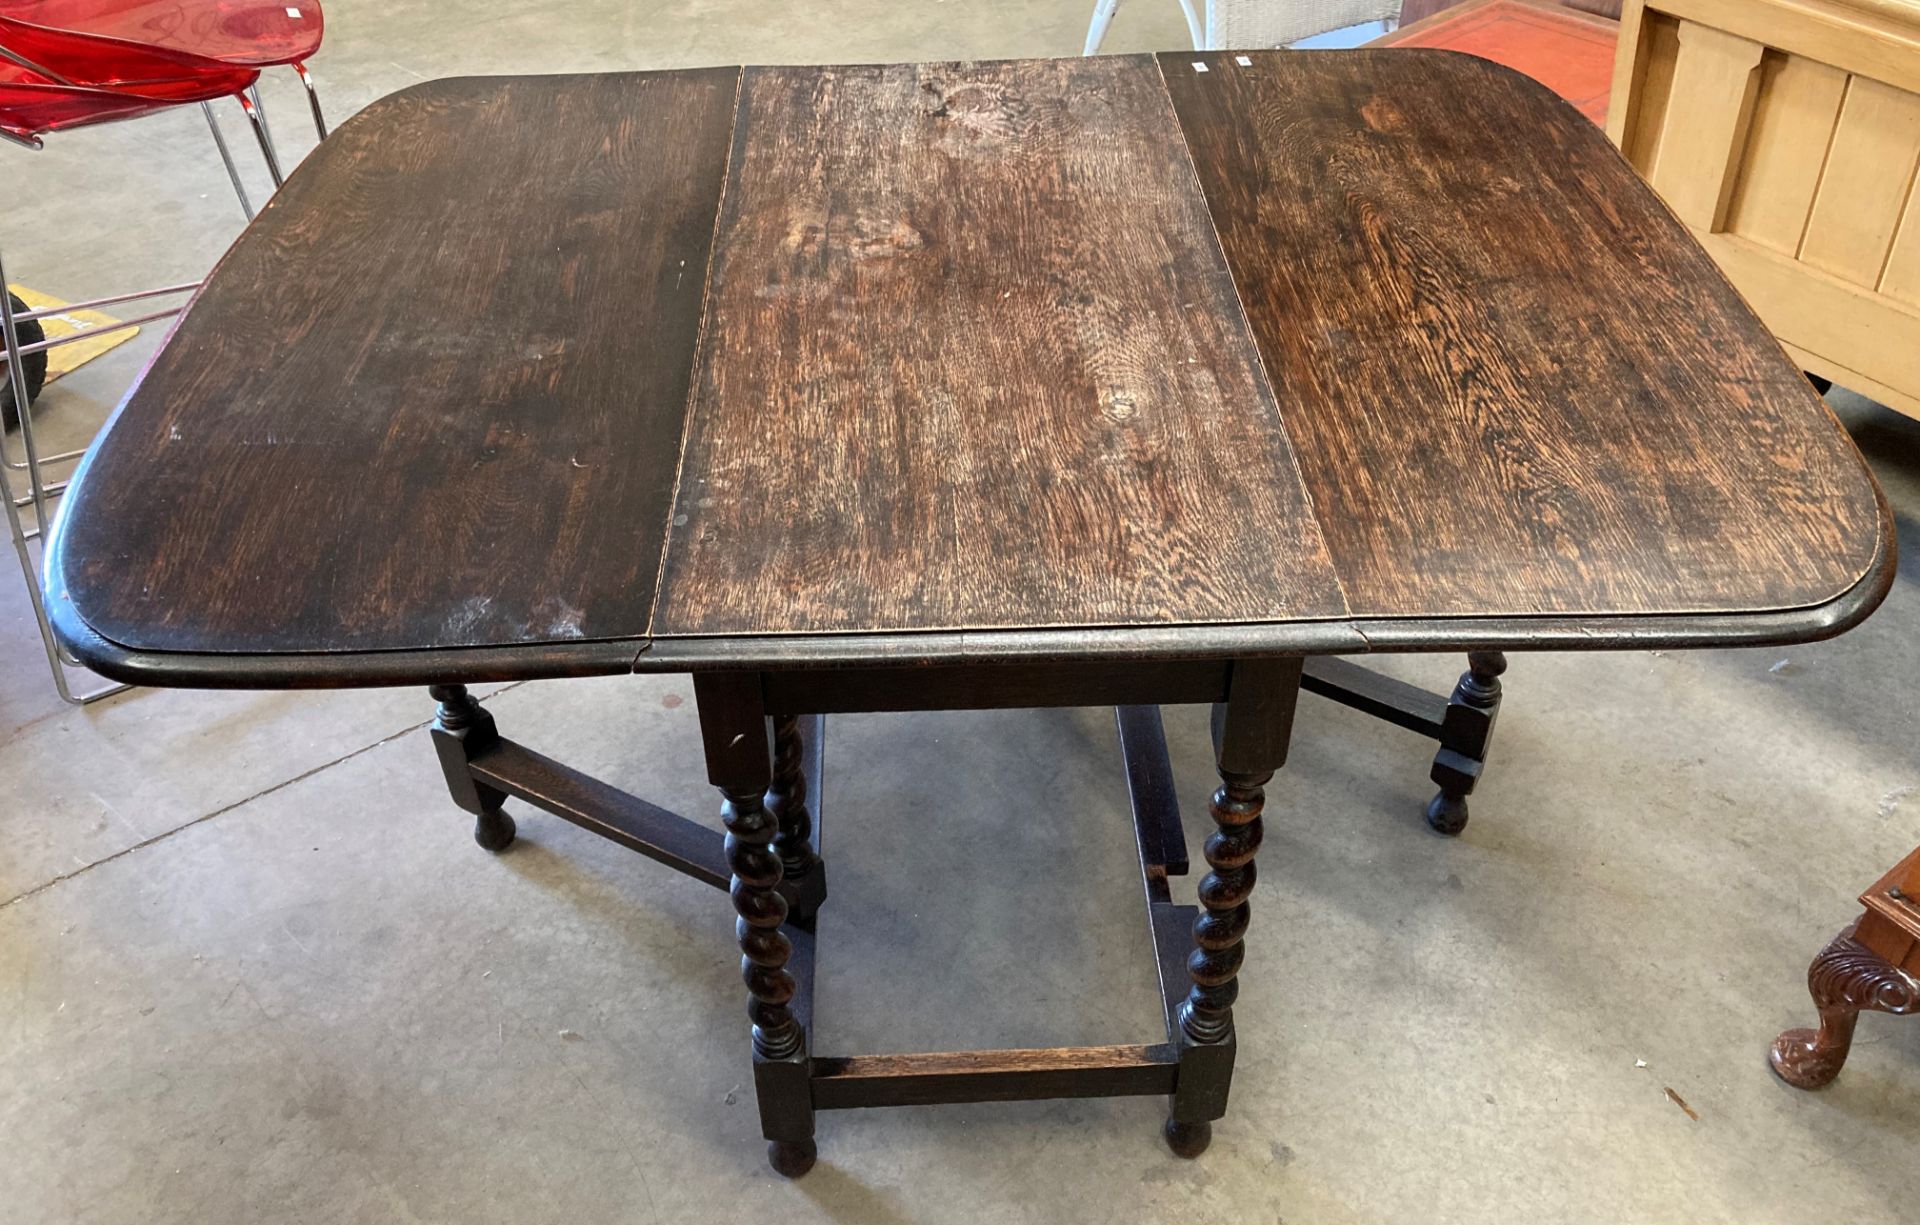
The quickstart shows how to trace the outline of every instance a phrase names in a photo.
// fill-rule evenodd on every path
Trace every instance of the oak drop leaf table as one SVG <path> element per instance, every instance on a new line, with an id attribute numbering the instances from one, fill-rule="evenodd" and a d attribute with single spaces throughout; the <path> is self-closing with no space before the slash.
<path id="1" fill-rule="evenodd" d="M 83 465 L 48 554 L 51 603 L 66 646 L 105 675 L 148 684 L 251 687 L 429 684 L 439 705 L 434 737 L 453 795 L 491 850 L 511 842 L 513 796 L 731 892 L 750 1003 L 755 1081 L 773 1165 L 791 1175 L 812 1165 L 815 1111 L 845 1107 L 1082 1095 L 1169 1094 L 1174 1150 L 1195 1156 L 1224 1112 L 1236 1046 L 1232 1016 L 1268 782 L 1282 763 L 1303 686 L 1438 736 L 1436 825 L 1456 829 L 1481 761 L 1507 649 L 1717 645 L 1804 640 L 1848 629 L 1885 595 L 1894 559 L 1887 509 L 1849 438 L 1696 243 L 1587 120 L 1524 76 L 1446 52 L 1223 53 L 905 66 L 779 67 L 435 81 L 379 101 L 329 137 L 225 256 Z M 813 921 L 826 892 L 816 830 L 824 716 L 845 711 L 1116 705 L 1164 1003 L 1165 1041 L 1130 1046 L 824 1058 L 812 1052 Z M 466 683 L 630 672 L 691 672 L 711 781 L 724 796 L 722 837 L 504 739 Z M 1171 899 L 1187 861 L 1157 707 L 1211 702 L 1219 773 L 1196 908 Z M 1471 651 L 1461 688 L 1440 704 L 1331 657 L 1378 651 Z"/>

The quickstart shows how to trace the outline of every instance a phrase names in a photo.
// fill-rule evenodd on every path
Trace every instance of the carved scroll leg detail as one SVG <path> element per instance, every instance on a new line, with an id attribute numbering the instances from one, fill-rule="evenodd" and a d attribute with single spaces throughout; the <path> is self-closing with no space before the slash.
<path id="1" fill-rule="evenodd" d="M 812 816 L 807 806 L 807 780 L 804 770 L 805 749 L 798 716 L 776 716 L 773 721 L 774 739 L 773 777 L 763 800 L 778 824 L 773 844 L 782 861 L 783 881 L 782 891 L 789 903 L 789 921 L 802 929 L 812 930 L 819 907 L 825 901 L 825 874 L 811 842 Z"/>
<path id="2" fill-rule="evenodd" d="M 1448 702 L 1440 734 L 1440 746 L 1430 774 L 1440 790 L 1425 810 L 1428 826 L 1441 834 L 1458 835 L 1469 820 L 1467 797 L 1473 790 L 1484 766 L 1501 700 L 1501 677 L 1508 665 L 1505 655 L 1497 651 L 1469 652 L 1469 670 L 1463 674 Z"/>
<path id="3" fill-rule="evenodd" d="M 1819 1016 L 1819 1029 L 1796 1029 L 1783 1032 L 1770 1047 L 1769 1063 L 1782 1080 L 1796 1088 L 1815 1089 L 1833 1082 L 1848 1056 L 1859 1012 L 1865 1010 L 1901 1015 L 1920 1011 L 1920 982 L 1854 939 L 1858 922 L 1842 931 L 1813 961 L 1808 972 L 1808 987 Z"/>
<path id="4" fill-rule="evenodd" d="M 439 705 L 431 732 L 436 751 L 452 798 L 458 806 L 474 815 L 474 839 L 482 848 L 494 852 L 504 851 L 517 835 L 514 821 L 504 810 L 505 794 L 474 779 L 467 765 L 472 756 L 499 741 L 493 717 L 470 695 L 463 684 L 431 685 L 429 692 Z"/>

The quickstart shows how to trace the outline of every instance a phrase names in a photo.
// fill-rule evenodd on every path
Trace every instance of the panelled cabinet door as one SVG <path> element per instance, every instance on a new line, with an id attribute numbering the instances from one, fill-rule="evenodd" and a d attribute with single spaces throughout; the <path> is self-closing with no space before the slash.
<path id="1" fill-rule="evenodd" d="M 1629 0 L 1624 18 L 1608 133 L 1709 249 L 1796 359 L 1808 369 L 1920 417 L 1920 199 L 1914 189 L 1920 166 L 1920 7 L 1886 0 L 1818 0 L 1789 4 L 1769 0 Z"/>

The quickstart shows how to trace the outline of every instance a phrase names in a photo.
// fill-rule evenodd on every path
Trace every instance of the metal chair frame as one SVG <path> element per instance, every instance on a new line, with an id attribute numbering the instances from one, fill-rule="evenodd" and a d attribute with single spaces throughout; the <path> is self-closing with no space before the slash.
<path id="1" fill-rule="evenodd" d="M 106 326 L 21 345 L 16 325 L 63 312 L 190 293 L 200 288 L 200 281 L 148 290 L 118 294 L 60 306 L 16 312 L 7 292 L 0 292 L 0 344 L 5 353 L 3 386 L 12 387 L 20 424 L 22 457 L 15 460 L 0 437 L 0 496 L 57 692 L 68 704 L 83 705 L 131 688 L 124 684 L 108 684 L 77 693 L 69 683 L 65 668 L 81 666 L 60 648 L 52 632 L 45 605 L 46 596 L 31 542 L 45 540 L 51 521 L 51 503 L 68 489 L 69 480 L 47 481 L 46 466 L 81 458 L 84 448 L 42 457 L 36 444 L 24 365 L 25 355 L 178 315 L 186 304 L 170 306 Z M 257 79 L 248 92 L 235 95 L 252 126 L 276 190 L 282 183 L 282 174 L 258 98 Z M 251 222 L 255 213 L 210 103 L 199 103 L 245 216 Z M 2 47 L 0 55 L 58 83 L 74 84 Z M 36 151 L 44 147 L 40 137 L 0 132 L 0 139 Z M 325 132 L 318 102 L 303 66 L 296 66 L 307 83 L 317 128 Z M 25 473 L 27 490 L 18 494 L 8 473 Z M 0 291 L 8 282 L 0 260 Z M 31 526 L 21 513 L 32 507 Z"/>

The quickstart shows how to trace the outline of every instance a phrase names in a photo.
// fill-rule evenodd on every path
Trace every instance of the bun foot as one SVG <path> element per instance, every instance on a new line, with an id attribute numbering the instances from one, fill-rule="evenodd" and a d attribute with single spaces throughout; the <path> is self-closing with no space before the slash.
<path id="1" fill-rule="evenodd" d="M 1846 1050 L 1823 1049 L 1818 1040 L 1818 1032 L 1812 1029 L 1793 1029 L 1780 1034 L 1769 1051 L 1769 1064 L 1779 1078 L 1792 1087 L 1809 1090 L 1825 1087 L 1836 1078 L 1845 1060 Z"/>
<path id="2" fill-rule="evenodd" d="M 813 1140 L 800 1141 L 769 1141 L 767 1148 L 768 1163 L 774 1171 L 786 1178 L 797 1179 L 812 1169 L 817 1159 L 817 1146 Z"/>
<path id="3" fill-rule="evenodd" d="M 475 818 L 474 837 L 477 844 L 488 851 L 497 853 L 505 850 L 514 840 L 517 832 L 515 822 L 503 809 L 495 808 L 481 813 Z"/>
<path id="4" fill-rule="evenodd" d="M 1469 816 L 1468 804 L 1465 797 L 1441 792 L 1434 797 L 1425 810 L 1426 822 L 1432 830 L 1443 835 L 1454 836 L 1462 832 L 1468 822 Z"/>
<path id="5" fill-rule="evenodd" d="M 1211 1142 L 1211 1124 L 1206 1122 L 1188 1123 L 1169 1118 L 1165 1124 L 1163 1134 L 1170 1149 L 1177 1156 L 1188 1159 L 1196 1158 L 1206 1151 Z"/>

